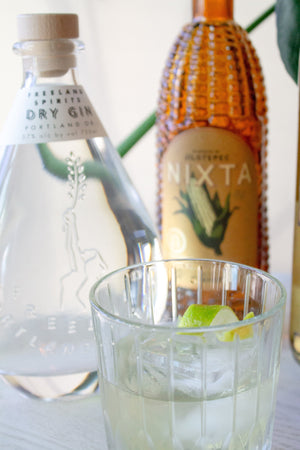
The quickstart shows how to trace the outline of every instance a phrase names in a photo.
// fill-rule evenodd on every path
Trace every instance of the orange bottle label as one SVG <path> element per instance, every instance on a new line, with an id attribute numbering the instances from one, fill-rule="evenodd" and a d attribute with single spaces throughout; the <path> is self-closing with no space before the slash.
<path id="1" fill-rule="evenodd" d="M 257 265 L 258 206 L 257 189 L 257 178 L 254 159 L 250 147 L 238 136 L 227 130 L 210 127 L 190 129 L 181 133 L 174 138 L 168 147 L 162 159 L 162 234 L 163 254 L 165 258 L 178 257 L 197 257 L 229 260 L 254 266 Z"/>

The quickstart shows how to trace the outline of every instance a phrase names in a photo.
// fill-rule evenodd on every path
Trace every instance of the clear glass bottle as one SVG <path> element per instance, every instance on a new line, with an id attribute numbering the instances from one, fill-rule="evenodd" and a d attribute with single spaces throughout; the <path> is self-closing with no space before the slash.
<path id="1" fill-rule="evenodd" d="M 163 74 L 158 104 L 157 122 L 158 130 L 158 221 L 162 239 L 162 250 L 165 258 L 178 257 L 196 257 L 225 259 L 268 269 L 268 251 L 266 149 L 267 119 L 266 97 L 262 72 L 258 58 L 247 34 L 233 19 L 233 0 L 193 0 L 194 16 L 193 21 L 184 27 L 172 47 Z"/>
<path id="2" fill-rule="evenodd" d="M 294 227 L 293 265 L 291 307 L 290 324 L 290 339 L 292 351 L 296 361 L 300 362 L 300 89 L 299 89 L 298 132 L 298 150 L 297 165 L 296 188 L 295 216 Z M 300 87 L 300 72 L 299 70 L 298 79 L 298 87 Z"/>
<path id="3" fill-rule="evenodd" d="M 106 272 L 136 262 L 160 258 L 160 248 L 155 228 L 141 200 L 124 169 L 120 157 L 111 144 L 99 119 L 82 86 L 78 84 L 76 68 L 76 52 L 83 47 L 78 40 L 78 19 L 76 15 L 37 14 L 18 16 L 19 42 L 13 48 L 23 59 L 24 79 L 1 136 L 1 144 L 5 145 L 0 172 L 0 372 L 7 381 L 25 393 L 36 397 L 50 399 L 68 395 L 93 392 L 97 384 L 95 350 L 89 303 L 89 290 L 92 284 Z"/>

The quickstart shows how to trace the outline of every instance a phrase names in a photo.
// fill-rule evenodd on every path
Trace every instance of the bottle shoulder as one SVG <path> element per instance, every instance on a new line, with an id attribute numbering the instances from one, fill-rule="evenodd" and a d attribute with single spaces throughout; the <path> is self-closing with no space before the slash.
<path id="1" fill-rule="evenodd" d="M 231 129 L 245 136 L 252 129 L 251 133 L 256 135 L 255 139 L 258 143 L 259 128 L 264 127 L 267 121 L 266 117 L 267 113 L 266 97 L 263 74 L 257 54 L 246 32 L 234 21 L 223 22 L 217 21 L 210 22 L 195 20 L 183 28 L 176 40 L 170 53 L 163 73 L 158 105 L 158 125 L 160 134 L 163 127 L 169 133 L 177 132 L 194 126 L 214 126 Z"/>
<path id="2" fill-rule="evenodd" d="M 246 31 L 233 21 L 227 22 L 212 22 L 195 21 L 184 27 L 175 41 L 167 60 L 162 79 L 162 91 L 166 88 L 172 89 L 176 98 L 176 92 L 197 88 L 198 95 L 204 94 L 204 85 L 214 93 L 216 90 L 215 82 L 234 92 L 236 88 L 243 89 L 252 88 L 263 88 L 264 80 L 261 65 L 255 49 L 250 40 Z M 254 85 L 252 79 L 256 79 L 259 83 Z"/>

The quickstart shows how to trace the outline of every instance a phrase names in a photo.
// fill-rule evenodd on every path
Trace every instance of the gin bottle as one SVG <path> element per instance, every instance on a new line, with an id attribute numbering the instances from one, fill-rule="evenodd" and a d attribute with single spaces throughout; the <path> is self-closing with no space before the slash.
<path id="1" fill-rule="evenodd" d="M 257 55 L 246 33 L 233 19 L 233 0 L 194 0 L 194 19 L 182 29 L 171 50 L 163 73 L 158 105 L 157 123 L 158 128 L 158 220 L 164 257 L 200 257 L 230 260 L 268 269 L 268 248 L 266 158 L 267 110 L 263 75 Z"/>
<path id="2" fill-rule="evenodd" d="M 142 202 L 125 171 L 118 154 L 112 145 L 82 85 L 78 83 L 76 67 L 77 51 L 84 46 L 78 40 L 78 17 L 72 14 L 18 15 L 19 42 L 13 48 L 23 61 L 24 79 L 1 135 L 1 143 L 4 147 L 0 175 L 0 373 L 8 382 L 29 395 L 46 399 L 93 392 L 97 384 L 95 350 L 89 303 L 89 291 L 92 285 L 107 272 L 129 264 L 160 258 L 160 250 L 156 231 Z"/>

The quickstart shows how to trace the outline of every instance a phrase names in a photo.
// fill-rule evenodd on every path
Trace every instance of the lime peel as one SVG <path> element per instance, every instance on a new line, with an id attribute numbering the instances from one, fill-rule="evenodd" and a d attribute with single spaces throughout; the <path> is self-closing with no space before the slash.
<path id="1" fill-rule="evenodd" d="M 192 304 L 187 309 L 184 314 L 180 319 L 178 326 L 181 327 L 206 327 L 231 324 L 232 323 L 240 322 L 237 316 L 229 306 L 223 305 L 206 305 Z M 253 331 L 252 324 L 244 327 L 236 328 L 226 332 L 217 332 L 216 334 L 218 339 L 223 342 L 229 342 L 234 340 L 237 335 L 241 341 L 242 340 L 253 337 Z M 254 313 L 250 312 L 245 316 L 243 320 L 247 320 L 254 317 Z M 203 335 L 203 333 L 192 333 L 195 335 Z"/>

